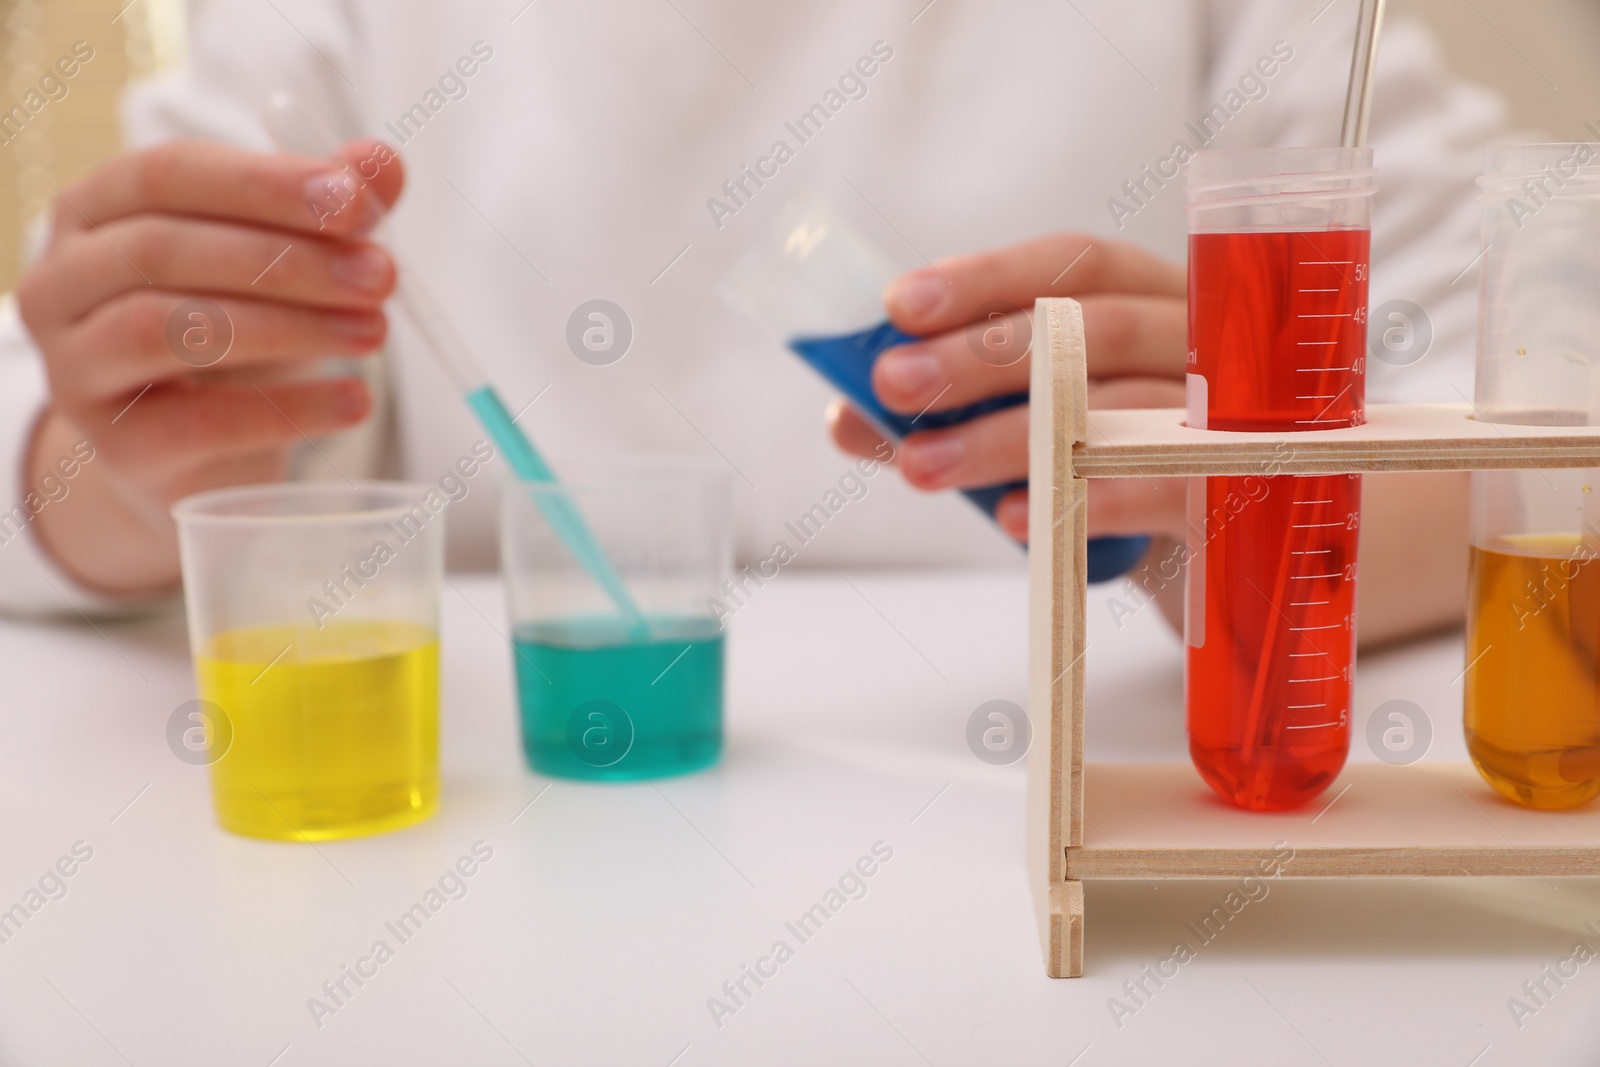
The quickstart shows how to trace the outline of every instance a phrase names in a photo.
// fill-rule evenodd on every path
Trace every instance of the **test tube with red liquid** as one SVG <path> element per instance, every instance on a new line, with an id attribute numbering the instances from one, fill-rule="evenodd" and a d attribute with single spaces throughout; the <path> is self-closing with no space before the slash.
<path id="1" fill-rule="evenodd" d="M 1275 460 L 1252 474 L 1192 479 L 1189 487 L 1186 698 L 1191 757 L 1205 781 L 1229 802 L 1254 811 L 1292 808 L 1320 794 L 1336 778 L 1348 755 L 1355 640 L 1356 561 L 1360 519 L 1359 475 L 1289 476 Z M 1315 431 L 1363 423 L 1371 208 L 1376 185 L 1370 149 L 1315 148 L 1201 152 L 1189 170 L 1189 337 L 1187 396 L 1189 426 L 1230 431 Z"/>

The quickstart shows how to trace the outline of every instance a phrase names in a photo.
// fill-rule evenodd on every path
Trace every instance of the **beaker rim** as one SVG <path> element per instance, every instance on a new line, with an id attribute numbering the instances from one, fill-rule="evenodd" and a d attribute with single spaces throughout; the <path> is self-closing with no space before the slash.
<path id="1" fill-rule="evenodd" d="M 171 515 L 181 525 L 299 525 L 381 521 L 406 515 L 437 487 L 426 483 L 370 480 L 353 482 L 271 482 L 209 490 L 183 497 L 171 507 Z M 382 503 L 326 510 L 253 511 L 242 510 L 252 504 L 283 503 L 296 498 L 325 501 L 342 496 L 348 498 L 362 495 Z"/>

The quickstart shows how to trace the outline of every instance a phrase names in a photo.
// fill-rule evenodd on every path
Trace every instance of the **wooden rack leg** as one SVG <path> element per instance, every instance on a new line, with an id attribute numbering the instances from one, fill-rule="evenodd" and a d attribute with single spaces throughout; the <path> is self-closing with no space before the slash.
<path id="1" fill-rule="evenodd" d="M 1028 822 L 1026 841 L 1029 875 L 1047 972 L 1053 977 L 1076 977 L 1082 974 L 1083 904 L 1081 883 L 1066 880 L 1066 848 L 1082 844 L 1083 657 L 1086 602 L 1086 481 L 1072 476 L 1072 450 L 1085 436 L 1086 359 L 1081 308 L 1074 300 L 1044 298 L 1036 303 L 1030 390 L 1029 714 L 1033 732 L 1028 758 Z"/>
<path id="2" fill-rule="evenodd" d="M 1057 959 L 1062 973 L 1054 976 L 1065 977 L 1080 977 L 1083 972 L 1083 929 L 1084 911 L 1083 886 L 1081 882 L 1069 880 L 1052 887 L 1052 910 L 1057 912 L 1060 918 L 1062 941 L 1060 954 Z"/>

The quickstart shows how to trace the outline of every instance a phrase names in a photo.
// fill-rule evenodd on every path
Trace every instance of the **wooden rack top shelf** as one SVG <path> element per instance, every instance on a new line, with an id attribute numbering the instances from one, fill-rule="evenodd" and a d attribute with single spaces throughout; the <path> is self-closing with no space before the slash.
<path id="1" fill-rule="evenodd" d="M 1075 446 L 1070 460 L 1074 476 L 1089 478 L 1265 474 L 1323 474 L 1356 472 L 1600 467 L 1600 426 L 1548 426 L 1493 423 L 1474 417 L 1474 409 L 1468 404 L 1400 404 L 1368 406 L 1366 424 L 1359 427 L 1288 433 L 1255 433 L 1193 429 L 1185 425 L 1183 409 L 1099 409 L 1086 412 L 1084 442 Z"/>

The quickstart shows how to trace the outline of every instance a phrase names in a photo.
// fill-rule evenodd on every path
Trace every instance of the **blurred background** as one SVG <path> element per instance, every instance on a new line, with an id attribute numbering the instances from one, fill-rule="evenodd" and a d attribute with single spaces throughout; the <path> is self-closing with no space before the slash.
<path id="1" fill-rule="evenodd" d="M 185 0 L 98 0 L 0 0 L 0 111 L 8 111 L 75 42 L 85 40 L 94 48 L 94 56 L 68 84 L 68 94 L 35 114 L 14 138 L 0 145 L 0 292 L 12 289 L 25 256 L 24 237 L 30 222 L 53 203 L 55 192 L 115 152 L 119 143 L 117 101 L 121 88 L 131 79 L 152 75 L 182 59 L 184 42 Z"/>
<path id="2" fill-rule="evenodd" d="M 85 172 L 118 149 L 117 95 L 127 80 L 154 75 L 180 61 L 185 49 L 185 11 L 201 5 L 201 0 L 0 0 L 0 111 L 35 86 L 47 67 L 79 40 L 90 41 L 96 55 L 69 84 L 69 95 L 36 114 L 13 140 L 0 144 L 0 292 L 13 287 L 26 253 L 23 240 L 31 221 L 52 202 L 56 190 Z M 1413 0 L 1391 0 L 1391 17 L 1415 12 L 1433 25 L 1454 71 L 1498 88 L 1511 99 L 1520 127 L 1540 131 L 1555 140 L 1597 140 L 1600 134 L 1584 128 L 1600 120 L 1600 0 Z M 1353 19 L 1354 0 L 1333 0 L 1349 8 Z"/>

